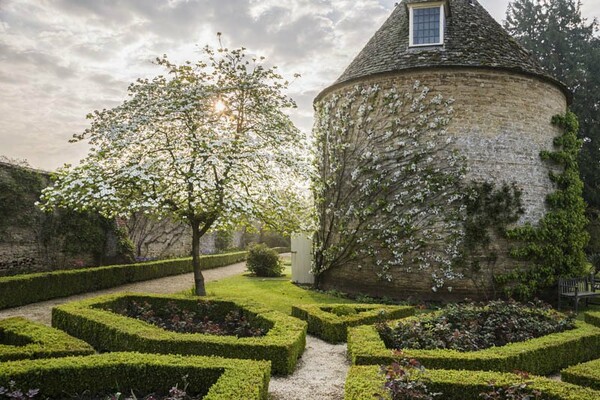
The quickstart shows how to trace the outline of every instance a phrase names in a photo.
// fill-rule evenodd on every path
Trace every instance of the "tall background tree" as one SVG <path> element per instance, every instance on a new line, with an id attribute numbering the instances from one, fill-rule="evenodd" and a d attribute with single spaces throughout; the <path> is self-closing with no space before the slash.
<path id="1" fill-rule="evenodd" d="M 150 79 L 140 79 L 129 87 L 129 99 L 113 109 L 95 111 L 89 115 L 91 126 L 73 140 L 89 140 L 91 151 L 77 167 L 66 166 L 57 172 L 54 185 L 43 192 L 41 206 L 47 210 L 62 207 L 80 210 L 97 210 L 107 217 L 127 217 L 138 211 L 166 217 L 189 224 L 192 231 L 192 249 L 196 295 L 205 295 L 204 279 L 200 267 L 200 238 L 211 229 L 219 226 L 260 220 L 280 230 L 289 231 L 301 223 L 306 208 L 296 190 L 297 185 L 308 178 L 306 139 L 282 110 L 295 107 L 295 103 L 284 93 L 288 84 L 274 67 L 266 67 L 262 58 L 247 57 L 244 48 L 232 50 L 220 48 L 216 51 L 206 46 L 203 61 L 176 65 L 164 57 L 157 59 L 157 64 L 165 69 L 166 74 Z"/>
<path id="2" fill-rule="evenodd" d="M 598 218 L 600 211 L 600 40 L 597 20 L 587 21 L 581 14 L 581 0 L 514 0 L 509 3 L 504 27 L 537 58 L 548 73 L 566 84 L 573 93 L 573 102 L 570 109 L 578 116 L 580 124 L 579 134 L 584 143 L 579 159 L 581 177 L 584 183 L 584 198 L 589 206 L 590 229 L 591 239 L 588 249 L 589 253 L 600 253 L 600 222 Z"/>

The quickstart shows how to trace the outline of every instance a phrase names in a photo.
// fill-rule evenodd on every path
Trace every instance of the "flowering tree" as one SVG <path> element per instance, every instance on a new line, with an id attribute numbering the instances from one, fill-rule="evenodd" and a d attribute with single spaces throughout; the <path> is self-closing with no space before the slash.
<path id="1" fill-rule="evenodd" d="M 414 268 L 431 274 L 433 291 L 443 286 L 446 281 L 463 276 L 454 269 L 454 261 L 460 257 L 464 234 L 465 209 L 462 182 L 466 171 L 464 158 L 455 151 L 452 139 L 445 130 L 453 114 L 452 101 L 439 95 L 433 96 L 428 88 L 415 81 L 414 87 L 406 93 L 399 92 L 395 87 L 383 88 L 376 84 L 357 85 L 345 92 L 332 94 L 317 104 L 317 118 L 314 131 L 320 153 L 317 157 L 320 178 L 315 182 L 316 204 L 319 223 L 315 253 L 315 272 L 317 276 L 329 269 L 349 263 L 359 266 L 377 265 L 379 278 L 390 281 L 392 268 L 410 271 Z"/>
<path id="2" fill-rule="evenodd" d="M 86 158 L 76 167 L 65 166 L 57 172 L 54 186 L 43 191 L 41 207 L 47 211 L 56 207 L 69 207 L 78 210 L 95 209 L 108 217 L 127 216 L 140 211 L 181 221 L 189 225 L 192 231 L 192 249 L 196 295 L 205 295 L 204 279 L 199 264 L 199 240 L 207 231 L 220 225 L 235 224 L 257 218 L 278 229 L 288 231 L 300 223 L 305 206 L 295 190 L 295 185 L 307 179 L 306 139 L 281 110 L 295 107 L 295 103 L 283 93 L 289 84 L 276 71 L 276 67 L 265 67 L 260 59 L 247 57 L 244 48 L 232 50 L 220 48 L 216 51 L 206 46 L 204 61 L 175 65 L 165 56 L 156 60 L 157 64 L 165 68 L 166 74 L 150 79 L 140 79 L 129 87 L 129 99 L 113 109 L 95 111 L 88 116 L 92 125 L 81 134 L 74 137 L 75 141 L 88 139 L 92 147 Z"/>

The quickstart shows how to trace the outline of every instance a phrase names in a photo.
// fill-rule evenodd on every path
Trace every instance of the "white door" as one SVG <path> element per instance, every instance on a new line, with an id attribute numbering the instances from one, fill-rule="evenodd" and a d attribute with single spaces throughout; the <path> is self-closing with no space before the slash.
<path id="1" fill-rule="evenodd" d="M 314 284 L 314 277 L 310 272 L 312 260 L 312 240 L 311 235 L 304 233 L 294 233 L 291 238 L 292 281 L 301 284 Z"/>

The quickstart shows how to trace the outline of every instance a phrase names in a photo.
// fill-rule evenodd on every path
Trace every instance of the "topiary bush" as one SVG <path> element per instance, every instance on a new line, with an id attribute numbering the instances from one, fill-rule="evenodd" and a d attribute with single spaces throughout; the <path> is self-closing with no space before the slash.
<path id="1" fill-rule="evenodd" d="M 284 267 L 283 266 L 276 250 L 270 248 L 263 244 L 257 244 L 249 247 L 248 255 L 246 263 L 248 271 L 259 277 L 276 277 L 281 276 Z"/>

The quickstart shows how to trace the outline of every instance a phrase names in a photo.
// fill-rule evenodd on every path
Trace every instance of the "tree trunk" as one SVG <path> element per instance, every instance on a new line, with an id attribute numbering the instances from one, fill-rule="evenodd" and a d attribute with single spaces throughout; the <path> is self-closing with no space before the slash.
<path id="1" fill-rule="evenodd" d="M 195 287 L 195 294 L 198 296 L 206 296 L 205 281 L 201 270 L 200 263 L 200 241 L 201 235 L 198 222 L 194 222 L 191 224 L 192 230 L 192 252 L 193 264 Z"/>

